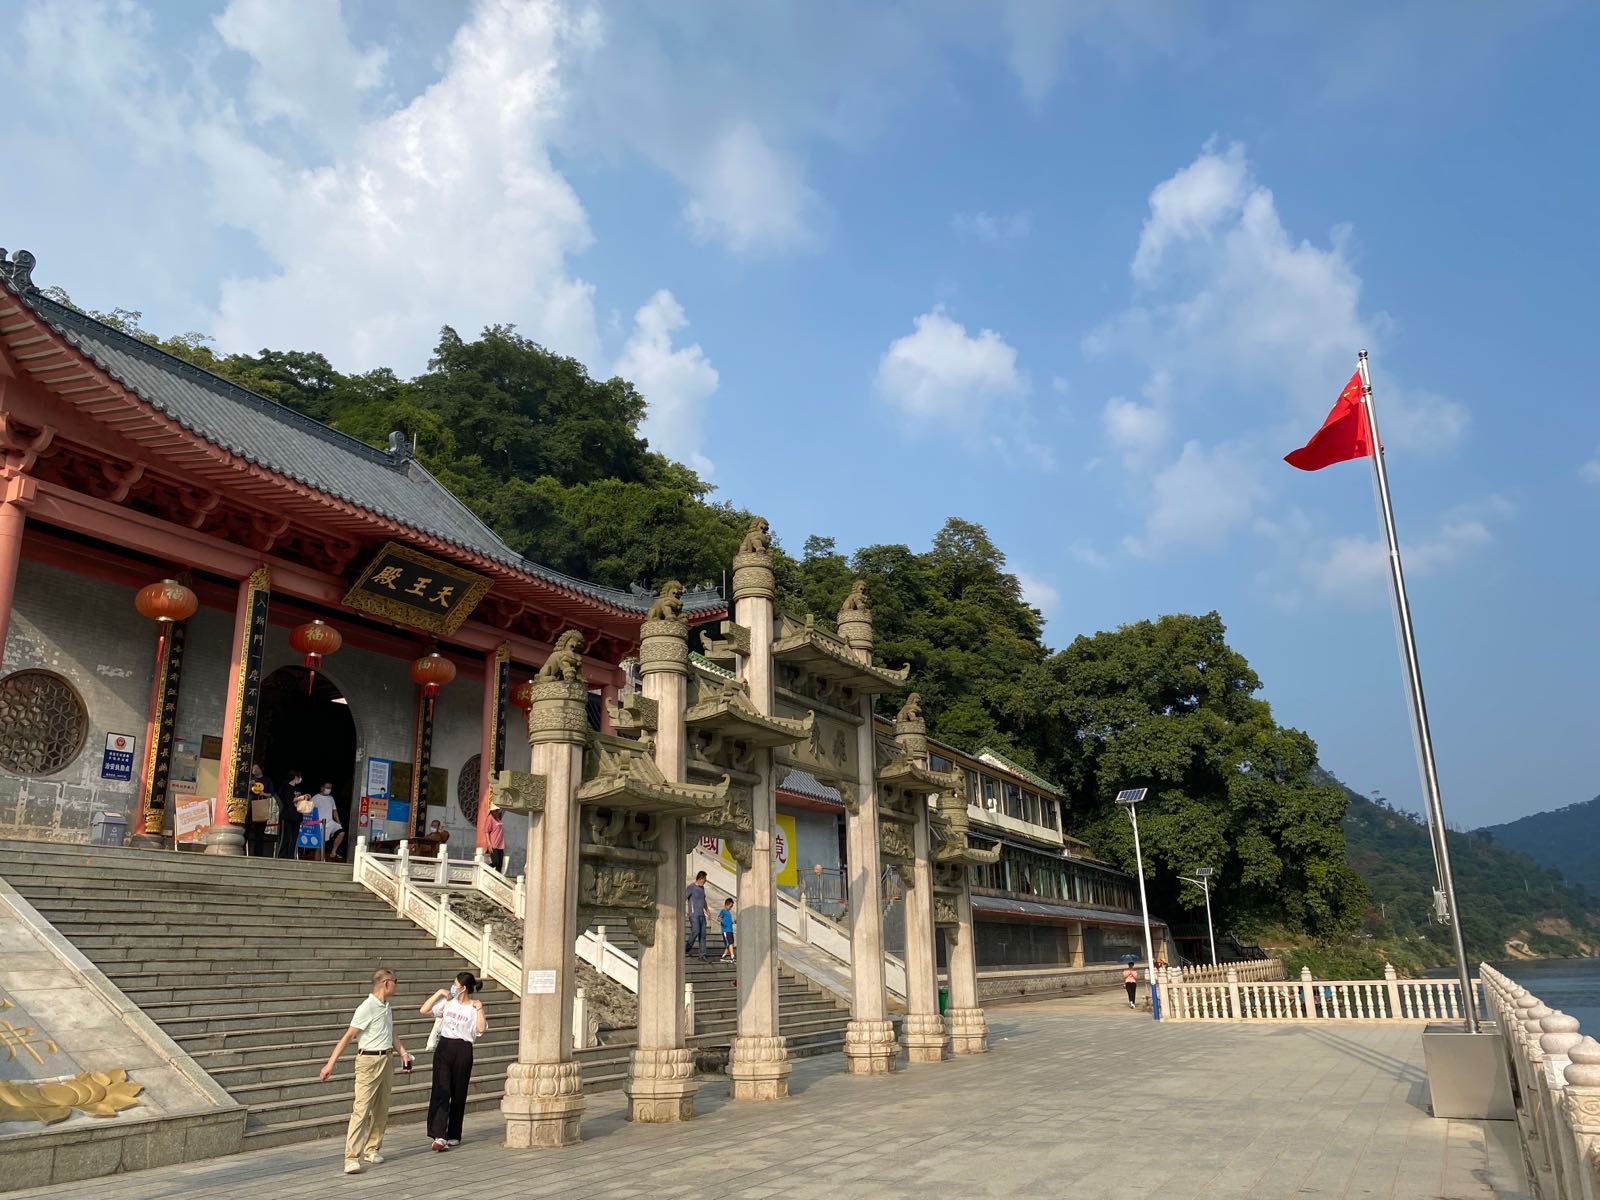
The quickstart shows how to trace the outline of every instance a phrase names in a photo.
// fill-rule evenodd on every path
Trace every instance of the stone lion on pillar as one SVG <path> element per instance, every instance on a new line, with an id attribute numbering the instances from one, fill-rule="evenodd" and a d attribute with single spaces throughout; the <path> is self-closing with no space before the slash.
<path id="1" fill-rule="evenodd" d="M 772 547 L 769 522 L 763 517 L 755 517 L 751 520 L 749 528 L 739 548 L 738 554 L 770 554 Z"/>
<path id="2" fill-rule="evenodd" d="M 896 715 L 895 719 L 896 723 L 923 721 L 920 693 L 913 692 L 908 697 L 905 703 Z"/>
<path id="3" fill-rule="evenodd" d="M 582 659 L 579 650 L 582 640 L 582 634 L 576 630 L 567 630 L 560 635 L 553 650 L 539 671 L 538 678 L 545 681 L 582 682 Z"/>
<path id="4" fill-rule="evenodd" d="M 866 594 L 867 584 L 864 579 L 858 579 L 853 582 L 851 590 L 841 605 L 839 611 L 840 615 L 856 613 L 871 614 Z"/>
<path id="5" fill-rule="evenodd" d="M 659 594 L 651 605 L 646 617 L 646 621 L 682 621 L 684 607 L 683 603 L 684 587 L 678 580 L 669 580 L 662 586 Z"/>

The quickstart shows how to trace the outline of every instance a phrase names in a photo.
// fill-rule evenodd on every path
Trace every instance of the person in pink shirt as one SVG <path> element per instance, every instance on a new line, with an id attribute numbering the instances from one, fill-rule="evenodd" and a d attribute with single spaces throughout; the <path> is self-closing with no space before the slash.
<path id="1" fill-rule="evenodd" d="M 499 809 L 491 805 L 485 821 L 485 834 L 489 851 L 490 867 L 503 874 L 506 852 L 504 831 Z"/>

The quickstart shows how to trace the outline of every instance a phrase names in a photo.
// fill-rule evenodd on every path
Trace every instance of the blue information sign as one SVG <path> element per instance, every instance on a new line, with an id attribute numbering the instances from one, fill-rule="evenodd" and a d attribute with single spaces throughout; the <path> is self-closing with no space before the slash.
<path id="1" fill-rule="evenodd" d="M 127 781 L 132 780 L 134 759 L 136 754 L 138 738 L 132 735 L 110 733 L 106 735 L 106 742 L 102 760 L 101 777 L 105 779 Z"/>

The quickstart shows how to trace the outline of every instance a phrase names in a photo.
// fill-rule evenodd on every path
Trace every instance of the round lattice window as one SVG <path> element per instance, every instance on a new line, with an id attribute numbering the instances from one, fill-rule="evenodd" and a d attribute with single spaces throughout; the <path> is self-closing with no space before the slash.
<path id="1" fill-rule="evenodd" d="M 463 765 L 458 775 L 457 792 L 458 805 L 462 813 L 471 824 L 477 825 L 479 774 L 481 759 L 481 754 L 473 754 Z"/>
<path id="2" fill-rule="evenodd" d="M 66 679 L 44 670 L 22 670 L 0 679 L 0 767 L 19 775 L 49 775 L 60 771 L 73 761 L 83 749 L 88 730 L 87 712 L 81 699 Z"/>

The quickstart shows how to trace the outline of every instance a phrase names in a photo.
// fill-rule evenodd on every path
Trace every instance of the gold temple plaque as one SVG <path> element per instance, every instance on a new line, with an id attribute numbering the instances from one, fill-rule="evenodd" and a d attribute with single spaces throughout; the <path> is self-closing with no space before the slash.
<path id="1" fill-rule="evenodd" d="M 453 635 L 492 586 L 488 578 L 390 541 L 380 549 L 343 600 L 344 605 L 439 635 Z"/>

